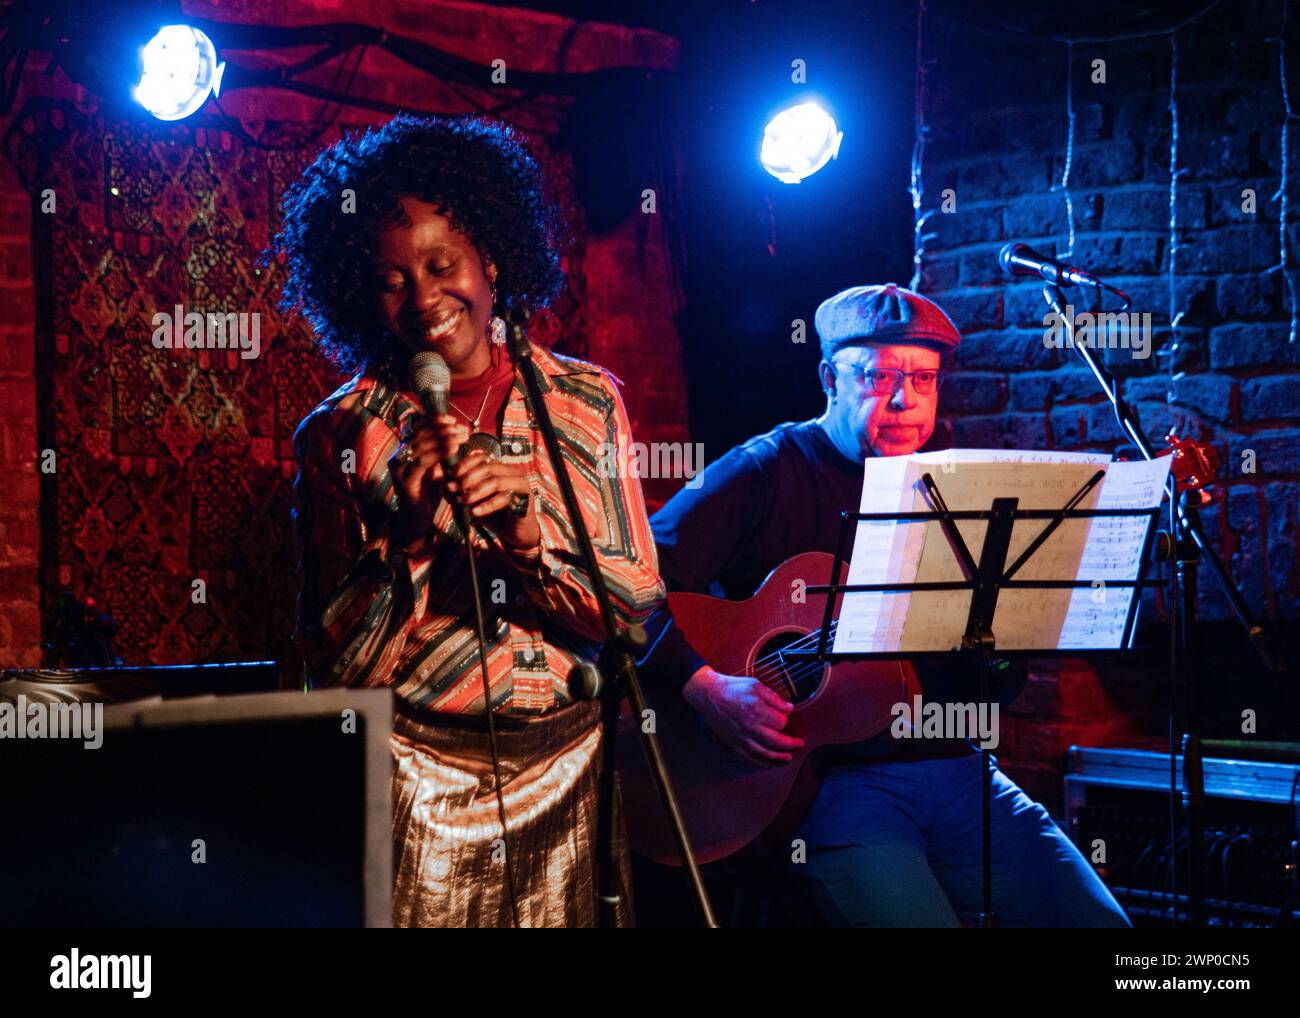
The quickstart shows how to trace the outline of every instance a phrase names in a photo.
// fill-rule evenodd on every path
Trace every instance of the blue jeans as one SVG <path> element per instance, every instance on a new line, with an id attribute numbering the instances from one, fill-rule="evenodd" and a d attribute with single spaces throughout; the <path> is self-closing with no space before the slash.
<path id="1" fill-rule="evenodd" d="M 812 878 L 810 886 L 830 920 L 838 925 L 877 927 L 954 927 L 977 918 L 982 906 L 982 807 L 980 754 L 943 759 L 839 765 L 829 770 L 814 806 L 796 836 L 807 846 L 807 862 L 781 865 L 782 874 Z M 1128 927 L 1130 923 L 1111 893 L 1050 815 L 997 769 L 994 758 L 992 797 L 993 906 L 999 927 Z"/>

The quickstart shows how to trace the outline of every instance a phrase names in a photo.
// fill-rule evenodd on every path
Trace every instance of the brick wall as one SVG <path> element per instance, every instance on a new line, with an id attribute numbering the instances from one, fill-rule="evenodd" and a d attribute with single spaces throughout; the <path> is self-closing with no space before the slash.
<path id="1" fill-rule="evenodd" d="M 40 664 L 41 621 L 38 613 L 39 501 L 36 426 L 38 369 L 34 362 L 36 318 L 32 276 L 30 202 L 12 165 L 0 159 L 0 468 L 6 480 L 0 523 L 0 666 Z M 505 59 L 507 70 L 580 72 L 630 66 L 672 69 L 677 57 L 677 41 L 654 32 L 513 9 L 431 0 L 381 0 L 360 11 L 336 0 L 300 3 L 287 13 L 247 0 L 184 3 L 183 10 L 190 16 L 251 24 L 310 24 L 356 20 L 415 37 L 478 62 Z M 632 214 L 614 229 L 585 237 L 582 272 L 588 355 L 629 383 L 625 395 L 639 441 L 684 441 L 686 416 L 680 340 L 674 327 L 668 249 L 661 217 Z M 353 86 L 356 92 L 400 104 L 417 95 L 420 108 L 454 113 L 470 110 L 459 94 L 372 47 L 361 64 Z M 316 123 L 334 107 L 284 90 L 227 91 L 221 105 L 255 134 L 264 120 Z M 35 96 L 49 96 L 95 107 L 99 101 L 59 72 L 45 75 L 46 56 L 34 54 L 25 71 L 13 111 Z M 544 97 L 511 107 L 509 120 L 555 147 L 567 100 Z M 340 124 L 355 125 L 382 122 L 387 116 L 346 108 L 338 112 Z M 648 484 L 651 499 L 663 500 L 677 482 Z M 241 65 L 265 64 L 266 54 L 231 54 Z M 332 64 L 319 72 L 319 84 L 330 86 L 335 71 Z M 14 121 L 0 117 L 0 134 Z M 627 204 L 634 211 L 640 188 Z"/>
<path id="2" fill-rule="evenodd" d="M 1179 379 L 1169 387 L 1169 329 L 1169 38 L 1074 44 L 1072 80 L 1076 122 L 1070 181 L 1077 233 L 1070 262 L 1102 275 L 1133 297 L 1133 310 L 1153 312 L 1157 357 L 1135 361 L 1128 350 L 1107 351 L 1105 359 L 1157 445 L 1173 423 L 1185 434 L 1212 440 L 1225 465 L 1203 517 L 1209 536 L 1257 614 L 1286 626 L 1300 606 L 1300 342 L 1289 344 L 1284 280 L 1265 269 L 1279 261 L 1278 203 L 1269 200 L 1279 185 L 1282 107 L 1275 46 L 1264 39 L 1282 30 L 1280 3 L 1226 4 L 1178 34 L 1179 179 L 1175 307 L 1184 313 L 1179 338 Z M 966 336 L 940 406 L 956 445 L 1114 451 L 1122 444 L 1113 414 L 1076 352 L 1045 347 L 1041 284 L 1005 281 L 995 260 L 1002 243 L 1020 240 L 1049 255 L 1066 250 L 1066 207 L 1059 183 L 1066 155 L 1066 45 L 933 18 L 927 24 L 932 141 L 925 157 L 926 208 L 937 204 L 944 187 L 955 191 L 956 212 L 934 216 L 922 287 L 948 309 Z M 1097 675 L 1077 662 L 1037 675 L 1014 711 L 1004 750 L 1014 772 L 1052 797 L 1064 751 L 1071 742 L 1114 744 L 1151 731 L 1156 706 L 1148 695 L 1139 711 L 1128 694 L 1160 673 Z M 1206 621 L 1226 619 L 1230 611 L 1205 567 L 1200 577 L 1200 615 Z M 1293 66 L 1300 67 L 1300 36 L 1292 32 L 1288 43 Z M 1242 212 L 1243 189 L 1256 192 L 1256 213 Z M 1094 59 L 1105 60 L 1106 83 L 1092 82 Z M 1300 137 L 1292 130 L 1291 167 L 1300 162 Z M 1292 218 L 1300 204 L 1300 181 L 1291 180 Z M 1087 298 L 1073 290 L 1080 311 Z"/>

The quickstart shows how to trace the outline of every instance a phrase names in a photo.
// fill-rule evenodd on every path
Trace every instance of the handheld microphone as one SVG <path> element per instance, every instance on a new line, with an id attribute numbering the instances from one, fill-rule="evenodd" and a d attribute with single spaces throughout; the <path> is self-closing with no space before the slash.
<path id="1" fill-rule="evenodd" d="M 427 414 L 446 414 L 448 410 L 448 396 L 450 385 L 450 371 L 443 357 L 435 351 L 421 351 L 412 357 L 409 367 L 410 386 L 419 396 Z"/>
<path id="2" fill-rule="evenodd" d="M 423 351 L 413 355 L 409 368 L 410 385 L 420 398 L 426 414 L 447 414 L 449 406 L 450 371 L 443 357 L 435 351 Z M 454 467 L 464 456 L 477 449 L 481 450 L 490 458 L 500 458 L 501 452 L 500 442 L 492 435 L 476 432 L 447 458 L 447 465 Z"/>
<path id="3" fill-rule="evenodd" d="M 1086 271 L 1069 266 L 1040 254 L 1024 244 L 1012 242 L 1005 245 L 998 254 L 998 262 L 1003 272 L 1010 276 L 1025 275 L 1038 276 L 1047 281 L 1059 285 L 1071 284 L 1105 287 L 1101 280 Z"/>

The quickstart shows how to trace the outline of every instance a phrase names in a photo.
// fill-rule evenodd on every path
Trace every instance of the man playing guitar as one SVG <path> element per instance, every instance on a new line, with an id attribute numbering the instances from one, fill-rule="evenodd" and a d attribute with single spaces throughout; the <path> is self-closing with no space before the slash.
<path id="1" fill-rule="evenodd" d="M 721 594 L 730 599 L 750 598 L 773 569 L 802 552 L 834 552 L 842 512 L 859 506 L 866 458 L 917 452 L 933 435 L 943 360 L 960 342 L 959 332 L 939 306 L 911 290 L 888 284 L 848 288 L 820 305 L 814 320 L 821 344 L 820 381 L 828 402 L 817 420 L 783 424 L 735 448 L 705 470 L 701 484 L 683 489 L 651 520 L 668 591 Z M 887 731 L 870 741 L 824 749 L 822 785 L 795 836 L 806 845 L 807 863 L 797 869 L 825 888 L 830 922 L 856 926 L 954 926 L 979 912 L 981 899 L 981 758 L 967 739 L 893 739 Z M 1100 879 L 1043 808 L 1003 775 L 994 762 L 992 816 L 994 904 L 1000 926 L 1128 926 L 1128 919 Z M 650 623 L 653 644 L 642 666 L 649 687 L 677 689 L 719 741 L 758 768 L 782 768 L 797 757 L 804 744 L 787 730 L 793 707 L 777 690 L 749 675 L 721 674 L 695 651 L 665 606 Z M 917 663 L 916 670 L 926 701 L 973 700 L 961 676 Z M 1004 705 L 1020 691 L 1024 669 L 1006 669 L 996 695 Z"/>

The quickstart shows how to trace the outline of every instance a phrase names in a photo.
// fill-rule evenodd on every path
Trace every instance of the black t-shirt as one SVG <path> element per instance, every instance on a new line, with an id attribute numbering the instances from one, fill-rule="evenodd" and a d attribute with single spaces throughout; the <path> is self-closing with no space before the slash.
<path id="1" fill-rule="evenodd" d="M 650 521 L 659 551 L 661 571 L 670 590 L 716 593 L 732 600 L 750 597 L 773 569 L 792 556 L 811 551 L 835 552 L 842 511 L 858 507 L 863 487 L 863 467 L 840 454 L 821 425 L 811 422 L 786 423 L 731 450 L 698 477 L 698 488 L 684 488 Z"/>
<path id="2" fill-rule="evenodd" d="M 860 503 L 864 479 L 864 465 L 846 458 L 816 421 L 783 424 L 732 449 L 694 479 L 695 487 L 683 487 L 650 521 L 658 549 L 660 570 L 668 590 L 708 593 L 736 600 L 751 596 L 778 564 L 805 551 L 835 553 L 843 511 L 854 511 Z M 664 607 L 647 623 L 652 645 L 640 668 L 648 683 L 679 689 L 705 661 L 689 645 Z M 974 671 L 918 660 L 913 663 L 927 701 L 973 702 L 979 698 Z M 1003 706 L 1013 700 L 1023 686 L 1027 672 L 1021 662 L 996 673 L 994 693 Z M 937 755 L 951 752 L 952 744 L 932 747 Z"/>

